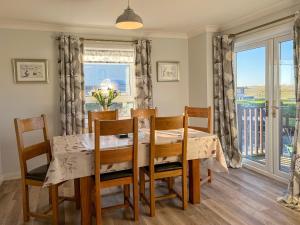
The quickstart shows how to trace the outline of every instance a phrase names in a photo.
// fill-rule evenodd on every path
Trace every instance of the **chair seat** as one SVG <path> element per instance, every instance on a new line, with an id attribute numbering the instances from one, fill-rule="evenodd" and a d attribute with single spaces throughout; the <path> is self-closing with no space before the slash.
<path id="1" fill-rule="evenodd" d="M 29 171 L 26 175 L 26 179 L 29 179 L 39 181 L 44 181 L 46 177 L 47 172 L 49 165 L 50 164 L 46 164 Z"/>
<path id="2" fill-rule="evenodd" d="M 100 175 L 100 180 L 103 181 L 111 180 L 120 178 L 129 177 L 133 176 L 133 172 L 132 169 L 128 169 L 128 170 L 117 171 L 115 172 L 105 173 Z"/>
<path id="3" fill-rule="evenodd" d="M 158 164 L 154 166 L 155 172 L 163 172 L 172 170 L 181 169 L 182 169 L 182 163 L 180 162 L 172 162 L 170 163 Z M 149 171 L 149 167 L 147 166 L 144 168 L 148 171 Z"/>

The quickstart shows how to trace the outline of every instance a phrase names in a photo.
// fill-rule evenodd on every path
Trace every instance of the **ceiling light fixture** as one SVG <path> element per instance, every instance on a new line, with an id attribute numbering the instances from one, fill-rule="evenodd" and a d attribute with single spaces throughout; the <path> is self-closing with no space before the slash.
<path id="1" fill-rule="evenodd" d="M 128 1 L 128 7 L 124 10 L 123 14 L 122 14 L 118 17 L 116 21 L 115 26 L 120 29 L 126 29 L 128 30 L 139 29 L 143 27 L 143 22 L 141 17 L 135 13 L 133 9 L 130 8 L 129 4 L 129 0 Z"/>

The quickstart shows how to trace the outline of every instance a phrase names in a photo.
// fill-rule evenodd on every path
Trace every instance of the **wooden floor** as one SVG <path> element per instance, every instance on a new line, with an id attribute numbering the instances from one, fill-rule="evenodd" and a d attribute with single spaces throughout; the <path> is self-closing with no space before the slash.
<path id="1" fill-rule="evenodd" d="M 183 211 L 178 207 L 181 201 L 175 200 L 165 200 L 157 203 L 156 217 L 151 219 L 148 215 L 148 209 L 144 204 L 140 204 L 141 215 L 139 224 L 130 220 L 132 215 L 129 209 L 119 209 L 112 211 L 105 212 L 103 216 L 103 221 L 105 225 L 127 225 L 132 224 L 155 225 L 181 225 L 186 224 L 191 225 L 195 224 L 212 225 L 226 225 L 231 224 L 240 225 L 247 224 L 300 225 L 300 213 L 295 212 L 280 205 L 276 202 L 276 197 L 280 196 L 286 190 L 286 185 L 244 169 L 238 170 L 230 170 L 230 175 L 222 174 L 215 174 L 214 179 L 212 184 L 207 184 L 203 186 L 201 204 L 195 205 L 189 205 L 187 211 Z M 18 180 L 5 182 L 0 188 L 0 225 L 16 225 L 23 224 L 22 219 L 20 184 Z M 80 211 L 75 210 L 75 204 L 70 202 L 65 202 L 60 207 L 61 222 L 70 225 L 80 225 Z M 47 204 L 47 193 L 45 189 L 31 188 L 30 191 L 32 209 L 43 209 Z M 121 194 L 109 194 L 104 197 L 104 202 L 106 205 L 123 199 Z M 48 220 L 36 220 L 32 219 L 31 221 L 25 224 L 37 225 L 51 224 Z M 70 184 L 66 184 L 63 188 L 62 192 L 71 194 L 72 189 Z M 164 191 L 164 188 L 159 183 L 159 191 Z M 178 182 L 177 186 L 180 187 Z"/>

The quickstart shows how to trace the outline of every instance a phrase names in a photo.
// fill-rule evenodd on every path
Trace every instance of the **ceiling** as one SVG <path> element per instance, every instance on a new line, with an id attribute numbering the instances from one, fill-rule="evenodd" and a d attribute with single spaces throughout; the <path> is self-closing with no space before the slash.
<path id="1" fill-rule="evenodd" d="M 221 28 L 229 25 L 245 18 L 257 18 L 257 16 L 263 16 L 300 3 L 299 0 L 200 0 L 131 0 L 131 7 L 143 18 L 144 24 L 144 31 L 190 34 L 203 31 L 208 26 L 212 27 L 211 25 Z M 127 0 L 21 0 L 1 1 L 0 14 L 0 21 L 12 21 L 15 23 L 35 23 L 60 26 L 70 26 L 91 27 L 105 29 L 115 29 L 114 26 L 115 19 L 123 12 L 127 5 Z"/>

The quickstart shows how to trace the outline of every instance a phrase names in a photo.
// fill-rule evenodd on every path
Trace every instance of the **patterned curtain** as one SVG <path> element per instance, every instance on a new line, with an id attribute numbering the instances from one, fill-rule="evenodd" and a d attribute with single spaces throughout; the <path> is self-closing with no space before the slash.
<path id="1" fill-rule="evenodd" d="M 153 102 L 152 97 L 152 78 L 151 57 L 151 41 L 147 40 L 138 40 L 136 44 L 136 56 L 135 67 L 136 85 L 136 100 L 137 108 L 145 108 L 152 107 Z"/>
<path id="2" fill-rule="evenodd" d="M 61 117 L 62 135 L 80 134 L 84 132 L 84 88 L 83 63 L 82 57 L 83 49 L 83 45 L 78 37 L 63 35 L 59 37 L 59 51 L 58 64 L 60 80 L 60 109 Z"/>
<path id="3" fill-rule="evenodd" d="M 233 168 L 237 168 L 241 167 L 241 154 L 238 148 L 237 129 L 236 123 L 235 94 L 235 88 L 233 70 L 232 61 L 233 63 L 233 40 L 227 35 L 223 35 L 221 36 L 216 36 L 214 39 L 214 76 L 214 131 L 220 138 L 225 157 L 226 159 L 227 165 Z"/>
<path id="4" fill-rule="evenodd" d="M 278 200 L 288 207 L 292 208 L 296 210 L 300 211 L 300 202 L 299 198 L 300 194 L 300 131 L 300 74 L 300 16 L 297 14 L 294 26 L 294 54 L 295 70 L 295 74 L 296 108 L 296 120 L 294 138 L 294 153 L 292 159 L 290 175 L 290 180 L 288 188 L 288 194 Z"/>
<path id="5" fill-rule="evenodd" d="M 135 99 L 136 103 L 136 108 L 149 108 L 153 107 L 152 90 L 152 78 L 151 55 L 151 41 L 147 40 L 138 40 L 135 47 L 136 53 L 135 69 L 136 83 L 136 95 Z M 147 120 L 143 120 L 143 119 L 139 121 L 139 126 L 140 128 L 144 128 L 149 126 L 149 121 Z"/>

